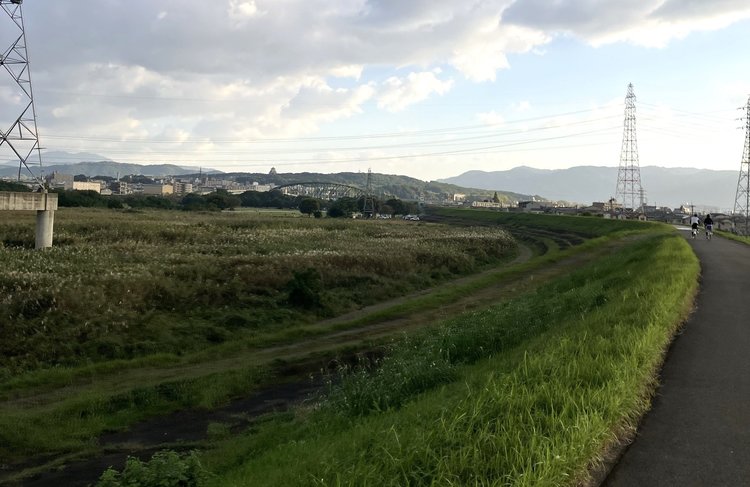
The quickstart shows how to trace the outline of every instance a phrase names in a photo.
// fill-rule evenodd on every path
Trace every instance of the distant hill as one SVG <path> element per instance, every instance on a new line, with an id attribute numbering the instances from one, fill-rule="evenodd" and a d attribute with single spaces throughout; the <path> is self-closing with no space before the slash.
<path id="1" fill-rule="evenodd" d="M 495 190 L 466 187 L 444 182 L 436 181 L 428 182 L 406 176 L 372 173 L 372 180 L 373 192 L 380 197 L 392 196 L 406 200 L 425 200 L 429 201 L 449 199 L 456 193 L 465 194 L 468 199 L 487 199 L 493 197 Z M 273 184 L 277 185 L 307 182 L 322 182 L 342 184 L 365 188 L 367 183 L 367 173 L 340 172 L 331 174 L 317 173 L 289 173 L 283 174 L 239 173 L 227 173 L 222 177 L 231 177 L 240 182 L 257 182 L 261 184 Z M 545 199 L 540 196 L 507 191 L 498 191 L 498 197 L 506 203 L 534 198 Z"/>
<path id="2" fill-rule="evenodd" d="M 129 175 L 142 175 L 152 177 L 175 175 L 198 174 L 201 168 L 193 167 L 186 167 L 168 164 L 158 165 L 147 165 L 119 163 L 111 161 L 99 161 L 97 162 L 81 162 L 69 164 L 62 164 L 44 165 L 44 174 L 50 174 L 55 171 L 62 173 L 76 175 L 82 174 L 90 177 L 101 176 L 115 177 Z M 17 165 L 12 166 L 0 166 L 0 177 L 11 177 L 18 172 Z M 220 171 L 203 169 L 203 173 L 220 173 Z"/>
<path id="3" fill-rule="evenodd" d="M 544 195 L 547 199 L 568 201 L 589 204 L 594 201 L 605 201 L 615 195 L 618 171 L 618 167 L 580 166 L 558 170 L 537 169 L 523 166 L 509 170 L 489 172 L 481 171 L 469 171 L 457 176 L 440 181 L 470 187 Z M 689 202 L 700 208 L 729 209 L 733 207 L 738 176 L 738 172 L 687 168 L 666 168 L 654 166 L 641 167 L 641 180 L 648 203 L 652 205 L 675 207 Z"/>
<path id="4" fill-rule="evenodd" d="M 496 190 L 466 187 L 439 181 L 428 182 L 406 176 L 372 173 L 373 192 L 380 198 L 395 197 L 406 200 L 442 201 L 450 198 L 457 193 L 464 194 L 470 200 L 480 200 L 492 198 Z M 99 161 L 57 165 L 44 165 L 44 174 L 50 174 L 56 171 L 61 173 L 74 175 L 120 177 L 131 175 L 142 175 L 150 177 L 197 175 L 201 169 L 194 167 L 185 167 L 174 165 L 149 165 L 127 164 L 110 161 Z M 253 183 L 279 185 L 304 182 L 328 182 L 366 188 L 367 173 L 346 172 L 329 174 L 319 173 L 223 173 L 219 171 L 203 168 L 203 173 L 234 180 L 243 183 Z M 505 203 L 509 203 L 535 198 L 541 200 L 546 199 L 535 193 L 526 194 L 518 192 L 497 190 L 499 199 Z M 17 173 L 17 164 L 12 166 L 0 166 L 0 177 L 13 178 Z"/>
<path id="5" fill-rule="evenodd" d="M 51 165 L 68 165 L 81 162 L 102 161 L 110 161 L 112 160 L 99 154 L 84 152 L 72 153 L 61 151 L 44 151 L 42 157 L 44 166 Z M 1 162 L 0 163 L 0 167 L 5 166 L 12 166 L 17 168 L 19 163 L 17 159 Z M 34 164 L 38 164 L 38 159 L 32 157 Z"/>
<path id="6" fill-rule="evenodd" d="M 74 164 L 82 162 L 105 161 L 113 161 L 109 158 L 98 154 L 84 152 L 72 153 L 60 151 L 51 151 L 42 153 L 43 161 L 44 165 L 65 165 Z"/>

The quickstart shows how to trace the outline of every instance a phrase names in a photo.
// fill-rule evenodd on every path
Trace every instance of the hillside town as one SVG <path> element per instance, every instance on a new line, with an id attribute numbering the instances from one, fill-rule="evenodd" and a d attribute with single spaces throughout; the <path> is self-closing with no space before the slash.
<path id="1" fill-rule="evenodd" d="M 499 197 L 496 191 L 493 197 L 480 197 L 463 193 L 444 194 L 437 197 L 433 195 L 421 197 L 419 203 L 425 205 L 462 207 L 509 212 L 521 212 L 568 215 L 596 216 L 609 219 L 637 218 L 641 220 L 656 221 L 679 225 L 686 224 L 692 214 L 711 213 L 718 230 L 741 233 L 745 223 L 728 214 L 705 208 L 698 208 L 682 205 L 674 208 L 665 206 L 645 205 L 638 211 L 623 211 L 622 205 L 613 198 L 607 201 L 583 204 L 534 198 L 527 200 L 511 200 Z M 130 175 L 123 177 L 88 177 L 81 175 L 76 176 L 55 171 L 44 179 L 49 190 L 82 191 L 92 191 L 102 196 L 115 196 L 138 195 L 174 198 L 183 197 L 189 194 L 206 195 L 219 191 L 234 195 L 239 195 L 249 191 L 256 192 L 268 192 L 277 188 L 276 184 L 260 184 L 256 181 L 238 181 L 237 177 L 202 174 L 197 175 L 153 177 Z M 314 193 L 299 194 L 300 188 L 281 188 L 284 194 L 310 196 Z M 391 196 L 381 193 L 383 199 Z"/>

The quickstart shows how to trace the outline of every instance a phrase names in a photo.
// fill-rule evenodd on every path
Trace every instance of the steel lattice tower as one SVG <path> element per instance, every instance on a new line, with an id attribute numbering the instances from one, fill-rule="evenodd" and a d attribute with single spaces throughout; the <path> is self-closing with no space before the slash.
<path id="1" fill-rule="evenodd" d="M 363 209 L 363 215 L 367 218 L 371 218 L 375 216 L 375 212 L 373 192 L 372 187 L 372 173 L 370 169 L 368 169 L 366 184 L 366 193 L 364 198 Z"/>
<path id="2" fill-rule="evenodd" d="M 744 217 L 745 227 L 744 235 L 748 235 L 748 221 L 750 209 L 750 96 L 747 103 L 745 119 L 745 139 L 744 148 L 737 188 L 734 208 L 733 212 L 735 216 L 741 215 Z"/>
<path id="3" fill-rule="evenodd" d="M 642 211 L 644 204 L 644 195 L 641 183 L 639 162 L 636 133 L 636 109 L 635 104 L 636 98 L 632 84 L 630 82 L 625 100 L 624 128 L 621 153 L 616 192 L 616 197 L 622 202 L 623 210 Z"/>
<path id="4" fill-rule="evenodd" d="M 18 180 L 24 167 L 41 185 L 40 180 L 31 167 L 36 164 L 41 171 L 41 149 L 39 143 L 35 105 L 34 101 L 24 25 L 21 5 L 23 0 L 0 0 L 0 24 L 9 24 L 1 28 L 7 33 L 11 33 L 12 39 L 10 46 L 0 53 L 0 64 L 10 76 L 12 80 L 11 84 L 15 89 L 20 100 L 19 108 L 7 131 L 0 125 L 0 147 L 6 144 L 19 160 Z M 5 124 L 7 120 L 0 120 L 0 123 Z"/>

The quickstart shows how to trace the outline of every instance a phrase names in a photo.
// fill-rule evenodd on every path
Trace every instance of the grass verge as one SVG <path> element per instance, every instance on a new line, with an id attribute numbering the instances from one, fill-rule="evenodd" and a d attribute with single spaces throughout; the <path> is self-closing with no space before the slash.
<path id="1" fill-rule="evenodd" d="M 396 345 L 374 374 L 359 370 L 344 381 L 321 406 L 266 423 L 244 437 L 228 440 L 218 449 L 205 455 L 206 464 L 216 473 L 215 485 L 569 485 L 584 480 L 593 461 L 625 432 L 631 429 L 648 407 L 658 367 L 676 328 L 688 314 L 697 285 L 698 263 L 685 240 L 673 235 L 657 235 L 638 240 L 613 255 L 554 281 L 519 299 L 457 318 L 428 333 L 418 333 Z"/>
<path id="2" fill-rule="evenodd" d="M 733 233 L 724 231 L 715 231 L 714 233 L 723 237 L 729 240 L 731 240 L 746 244 L 746 245 L 750 245 L 750 236 L 745 236 L 737 235 Z"/>

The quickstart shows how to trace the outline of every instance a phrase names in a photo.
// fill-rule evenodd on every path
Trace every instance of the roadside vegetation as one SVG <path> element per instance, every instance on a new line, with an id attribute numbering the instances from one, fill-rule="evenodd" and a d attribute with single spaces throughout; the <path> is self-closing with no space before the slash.
<path id="1" fill-rule="evenodd" d="M 639 417 L 646 411 L 665 349 L 691 305 L 697 282 L 698 264 L 684 240 L 672 235 L 656 235 L 639 239 L 619 249 L 616 255 L 597 261 L 513 301 L 448 320 L 428 332 L 416 334 L 394 344 L 376 370 L 357 369 L 332 390 L 319 406 L 261 425 L 250 434 L 229 440 L 206 456 L 207 465 L 218 475 L 212 485 L 573 485 L 586 479 L 590 469 L 612 445 L 632 431 Z"/>
<path id="2" fill-rule="evenodd" d="M 216 485 L 467 484 L 490 478 L 517 485 L 556 485 L 584 477 L 588 463 L 634 424 L 647 405 L 657 365 L 696 288 L 698 266 L 687 245 L 662 225 L 578 217 L 552 217 L 476 211 L 440 210 L 441 224 L 387 220 L 320 219 L 252 211 L 213 213 L 79 209 L 57 211 L 55 248 L 33 253 L 33 215 L 0 213 L 0 259 L 10 264 L 0 269 L 0 313 L 11 324 L 0 329 L 0 463 L 12 464 L 39 454 L 54 458 L 45 468 L 98 452 L 98 436 L 171 411 L 193 408 L 211 409 L 278 380 L 278 366 L 315 357 L 322 359 L 357 351 L 374 351 L 378 360 L 355 363 L 330 378 L 329 392 L 312 406 L 264 419 L 240 435 L 232 425 L 210 424 L 197 476 Z M 401 326 L 361 342 L 336 334 L 389 321 Z M 131 461 L 136 471 L 172 464 L 187 468 L 178 457 L 165 453 L 150 467 Z M 531 261 L 508 266 L 521 253 L 516 237 L 533 250 Z M 488 294 L 472 306 L 465 300 L 497 286 L 501 294 Z M 399 296 L 392 304 L 358 311 Z M 127 478 L 110 471 L 111 483 Z M 196 445 L 164 445 L 185 451 Z M 409 292 L 434 288 L 404 300 Z M 458 277 L 471 275 L 471 281 L 452 282 Z"/>
<path id="3" fill-rule="evenodd" d="M 730 232 L 716 230 L 714 233 L 728 239 L 743 243 L 749 245 L 750 245 L 750 236 L 744 236 L 735 234 Z"/>

